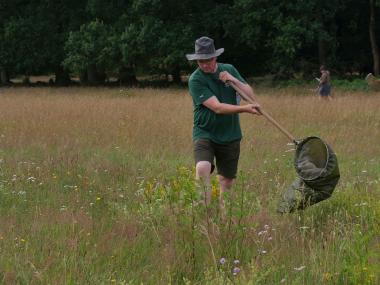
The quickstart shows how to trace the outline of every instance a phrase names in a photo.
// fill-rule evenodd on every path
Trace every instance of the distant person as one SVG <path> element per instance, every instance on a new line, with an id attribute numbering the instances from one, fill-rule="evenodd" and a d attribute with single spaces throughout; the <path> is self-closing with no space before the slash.
<path id="1" fill-rule="evenodd" d="M 258 104 L 253 104 L 239 105 L 240 99 L 238 95 L 234 89 L 228 85 L 228 81 L 234 83 L 242 90 L 253 99 L 256 99 L 252 89 L 232 65 L 217 62 L 217 57 L 224 52 L 223 48 L 215 50 L 213 38 L 205 37 L 201 37 L 195 41 L 195 53 L 186 55 L 187 59 L 197 61 L 198 68 L 191 75 L 188 82 L 190 94 L 192 96 L 194 117 L 193 120 L 193 136 L 194 154 L 196 169 L 196 179 L 202 183 L 200 185 L 206 189 L 204 198 L 207 206 L 210 202 L 211 198 L 210 176 L 214 168 L 214 158 L 218 174 L 218 179 L 220 187 L 220 205 L 224 214 L 224 200 L 223 196 L 224 192 L 231 188 L 236 177 L 239 157 L 240 153 L 240 141 L 242 137 L 238 113 L 244 112 L 259 115 L 260 113 Z"/>
<path id="2" fill-rule="evenodd" d="M 319 98 L 322 99 L 326 99 L 331 100 L 331 93 L 330 73 L 323 64 L 322 66 L 321 64 L 320 69 L 321 76 L 319 79 L 319 84 L 318 88 Z"/>

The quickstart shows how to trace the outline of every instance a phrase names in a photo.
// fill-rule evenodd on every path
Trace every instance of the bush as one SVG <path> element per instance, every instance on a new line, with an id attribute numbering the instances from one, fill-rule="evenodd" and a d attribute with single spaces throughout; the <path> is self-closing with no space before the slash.
<path id="1" fill-rule="evenodd" d="M 356 78 L 357 79 L 350 80 L 344 79 L 340 79 L 332 80 L 332 85 L 334 88 L 338 88 L 349 91 L 365 91 L 370 90 L 366 81 L 362 79 Z"/>

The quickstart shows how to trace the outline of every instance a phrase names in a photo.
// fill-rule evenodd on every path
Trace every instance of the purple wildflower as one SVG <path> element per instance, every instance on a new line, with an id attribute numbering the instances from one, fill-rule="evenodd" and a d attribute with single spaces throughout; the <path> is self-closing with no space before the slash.
<path id="1" fill-rule="evenodd" d="M 235 276 L 241 271 L 239 267 L 234 267 L 233 271 L 233 275 Z"/>

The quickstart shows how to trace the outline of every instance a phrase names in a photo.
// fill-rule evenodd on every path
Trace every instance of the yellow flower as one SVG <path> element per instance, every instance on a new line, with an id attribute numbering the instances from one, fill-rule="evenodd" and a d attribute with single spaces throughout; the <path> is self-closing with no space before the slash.
<path id="1" fill-rule="evenodd" d="M 146 188 L 145 187 L 146 193 L 146 194 L 150 194 L 152 191 L 154 187 L 153 183 L 152 182 L 148 182 Z"/>
<path id="2" fill-rule="evenodd" d="M 99 197 L 96 198 L 97 202 L 98 201 L 102 199 Z"/>
<path id="3" fill-rule="evenodd" d="M 329 281 L 331 279 L 332 275 L 328 272 L 327 272 L 325 273 L 324 273 L 322 278 L 324 282 L 325 281 Z"/>
<path id="4" fill-rule="evenodd" d="M 218 196 L 218 190 L 216 186 L 214 185 L 212 185 L 212 189 L 211 190 L 212 196 L 213 198 L 217 198 Z"/>
<path id="5" fill-rule="evenodd" d="M 172 183 L 172 187 L 176 190 L 178 191 L 180 187 L 179 188 L 179 184 L 177 180 L 174 180 Z"/>
<path id="6" fill-rule="evenodd" d="M 219 185 L 218 181 L 214 176 L 214 179 L 212 179 L 211 184 L 211 194 L 213 198 L 217 198 L 219 195 Z"/>

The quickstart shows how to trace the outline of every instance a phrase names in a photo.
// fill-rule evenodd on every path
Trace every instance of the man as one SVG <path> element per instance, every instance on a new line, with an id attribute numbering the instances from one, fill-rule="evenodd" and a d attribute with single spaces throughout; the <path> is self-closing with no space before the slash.
<path id="1" fill-rule="evenodd" d="M 322 99 L 326 99 L 331 100 L 330 91 L 331 93 L 330 74 L 329 72 L 324 65 L 321 65 L 320 68 L 321 76 L 319 80 L 319 84 L 318 89 L 320 97 L 318 98 Z"/>
<path id="2" fill-rule="evenodd" d="M 240 141 L 242 137 L 238 113 L 248 113 L 260 115 L 259 105 L 255 104 L 239 105 L 239 97 L 232 87 L 228 86 L 228 82 L 232 82 L 251 98 L 256 99 L 252 89 L 246 82 L 232 65 L 217 62 L 217 57 L 224 52 L 223 47 L 215 51 L 214 42 L 211 38 L 205 37 L 201 37 L 195 41 L 195 54 L 186 54 L 187 60 L 197 60 L 198 67 L 192 74 L 189 79 L 189 90 L 193 100 L 194 123 L 193 128 L 194 154 L 196 166 L 196 179 L 201 181 L 206 190 L 205 197 L 206 206 L 211 201 L 210 176 L 214 168 L 214 159 L 215 157 L 220 189 L 220 206 L 224 208 L 224 201 L 223 196 L 224 192 L 231 188 L 236 177 L 240 150 Z"/>

